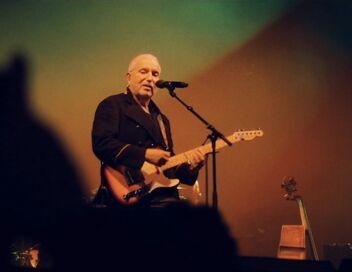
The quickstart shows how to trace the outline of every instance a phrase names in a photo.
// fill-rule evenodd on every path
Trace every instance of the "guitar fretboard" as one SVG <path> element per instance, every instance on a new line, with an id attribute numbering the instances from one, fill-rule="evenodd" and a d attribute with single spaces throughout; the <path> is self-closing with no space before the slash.
<path id="1" fill-rule="evenodd" d="M 212 147 L 211 143 L 208 143 L 208 144 L 198 147 L 171 157 L 166 164 L 159 168 L 163 171 L 171 168 L 186 162 L 190 159 L 190 155 L 198 149 L 199 150 L 204 154 L 208 154 L 212 152 Z M 258 136 L 262 136 L 263 135 L 263 131 L 259 130 L 253 130 L 255 131 L 250 131 L 236 132 L 230 136 L 226 137 L 229 142 L 234 143 L 243 140 L 250 140 Z M 225 143 L 222 139 L 218 139 L 216 142 L 216 148 L 215 146 L 216 151 L 224 147 L 228 146 L 226 142 Z"/>

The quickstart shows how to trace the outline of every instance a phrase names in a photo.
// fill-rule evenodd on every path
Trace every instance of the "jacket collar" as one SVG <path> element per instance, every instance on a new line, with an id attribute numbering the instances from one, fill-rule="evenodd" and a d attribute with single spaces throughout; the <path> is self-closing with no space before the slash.
<path id="1" fill-rule="evenodd" d="M 130 104 L 134 104 L 138 106 L 139 108 L 140 106 L 135 100 L 133 96 L 131 91 L 130 91 L 128 87 L 126 93 L 126 101 L 130 103 Z M 152 111 L 158 113 L 156 114 L 161 114 L 161 112 L 159 108 L 157 106 L 153 101 L 152 99 L 149 104 L 149 107 Z"/>

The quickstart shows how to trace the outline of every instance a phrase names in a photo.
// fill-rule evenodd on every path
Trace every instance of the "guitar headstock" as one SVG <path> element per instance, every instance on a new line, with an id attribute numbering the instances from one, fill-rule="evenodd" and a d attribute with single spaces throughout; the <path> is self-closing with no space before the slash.
<path id="1" fill-rule="evenodd" d="M 282 184 L 281 182 L 281 187 L 285 190 L 286 194 L 283 196 L 288 200 L 293 200 L 297 197 L 293 193 L 297 191 L 296 186 L 297 183 L 293 177 L 289 176 L 285 176 L 283 179 Z"/>
<path id="2" fill-rule="evenodd" d="M 257 137 L 260 137 L 264 135 L 263 130 L 259 129 L 257 130 L 252 130 L 248 131 L 240 130 L 236 132 L 235 131 L 233 135 L 235 138 L 235 140 L 251 140 Z"/>

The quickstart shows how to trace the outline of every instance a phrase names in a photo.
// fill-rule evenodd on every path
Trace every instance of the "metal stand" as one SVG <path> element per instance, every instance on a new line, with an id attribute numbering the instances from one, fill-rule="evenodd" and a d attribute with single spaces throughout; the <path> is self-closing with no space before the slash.
<path id="1" fill-rule="evenodd" d="M 175 98 L 202 122 L 206 125 L 207 129 L 208 129 L 212 132 L 206 137 L 211 141 L 212 149 L 212 156 L 213 178 L 213 207 L 218 210 L 218 197 L 217 193 L 216 162 L 216 142 L 218 138 L 222 139 L 223 141 L 227 143 L 228 146 L 231 146 L 232 144 L 229 140 L 212 125 L 196 112 L 194 111 L 193 107 L 192 107 L 188 105 L 177 96 L 175 92 L 175 87 L 169 85 L 167 88 L 171 97 Z"/>

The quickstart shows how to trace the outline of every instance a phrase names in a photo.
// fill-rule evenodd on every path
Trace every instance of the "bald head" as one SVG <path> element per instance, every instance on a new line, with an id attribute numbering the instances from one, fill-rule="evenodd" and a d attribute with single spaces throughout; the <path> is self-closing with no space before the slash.
<path id="1" fill-rule="evenodd" d="M 161 73 L 161 69 L 159 61 L 154 55 L 150 54 L 141 54 L 139 55 L 138 55 L 132 59 L 128 67 L 128 69 L 127 73 L 129 73 L 135 69 L 137 65 L 141 62 L 152 62 L 158 65 L 159 66 L 159 70 Z"/>

